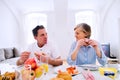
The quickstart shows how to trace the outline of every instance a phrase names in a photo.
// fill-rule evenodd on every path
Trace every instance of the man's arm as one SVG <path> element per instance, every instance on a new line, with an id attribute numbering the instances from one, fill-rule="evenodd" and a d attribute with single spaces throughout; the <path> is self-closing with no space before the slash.
<path id="1" fill-rule="evenodd" d="M 60 57 L 55 59 L 49 58 L 48 63 L 54 66 L 58 66 L 63 64 L 63 61 Z"/>
<path id="2" fill-rule="evenodd" d="M 23 59 L 18 59 L 17 63 L 16 64 L 17 66 L 22 65 L 23 65 L 25 61 L 21 60 Z"/>

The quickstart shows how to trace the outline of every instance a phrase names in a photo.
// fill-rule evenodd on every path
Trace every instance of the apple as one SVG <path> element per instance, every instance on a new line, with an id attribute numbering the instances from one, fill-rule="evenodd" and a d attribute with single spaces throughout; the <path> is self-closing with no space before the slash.
<path id="1" fill-rule="evenodd" d="M 33 70 L 29 70 L 23 69 L 21 72 L 22 76 L 22 80 L 34 80 L 35 78 L 35 71 Z"/>
<path id="2" fill-rule="evenodd" d="M 26 60 L 24 64 L 25 65 L 30 65 L 32 70 L 35 70 L 37 66 L 37 63 L 35 59 L 34 58 L 30 58 Z"/>
<path id="3" fill-rule="evenodd" d="M 36 78 L 39 78 L 41 75 L 42 77 L 42 75 L 44 71 L 44 70 L 43 66 L 38 66 L 35 70 Z"/>

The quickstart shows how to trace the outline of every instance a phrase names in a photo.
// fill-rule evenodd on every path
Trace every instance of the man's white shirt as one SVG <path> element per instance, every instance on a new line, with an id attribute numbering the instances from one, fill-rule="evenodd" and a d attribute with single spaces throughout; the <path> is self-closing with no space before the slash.
<path id="1" fill-rule="evenodd" d="M 28 46 L 28 47 L 27 51 L 31 52 L 30 57 L 35 57 L 34 53 L 41 53 L 42 52 L 49 55 L 51 58 L 58 58 L 60 55 L 58 50 L 57 47 L 50 42 L 48 40 L 47 45 L 46 43 L 43 47 L 39 48 L 41 47 L 38 47 L 37 42 L 35 42 Z"/>

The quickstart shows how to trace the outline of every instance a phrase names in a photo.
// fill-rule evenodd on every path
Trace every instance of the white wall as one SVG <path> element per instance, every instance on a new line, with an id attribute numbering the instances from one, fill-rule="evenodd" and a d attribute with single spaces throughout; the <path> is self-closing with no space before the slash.
<path id="1" fill-rule="evenodd" d="M 47 11 L 42 13 L 46 13 L 48 16 L 48 23 L 47 25 L 49 38 L 50 38 L 56 42 L 59 48 L 59 50 L 63 58 L 67 58 L 65 57 L 67 56 L 71 45 L 74 39 L 74 33 L 73 29 L 75 25 L 75 12 L 80 11 L 78 10 L 72 10 L 69 8 L 68 10 L 68 3 L 65 1 L 67 0 L 62 0 L 58 2 L 53 2 L 55 3 L 54 7 L 56 8 L 52 11 Z M 0 1 L 0 38 L 0 47 L 11 47 L 16 46 L 20 48 L 22 48 L 26 46 L 25 35 L 26 31 L 24 28 L 24 18 L 23 14 L 16 9 L 12 7 L 11 10 L 6 5 L 4 2 Z M 105 8 L 96 10 L 97 15 L 98 15 L 97 19 L 98 19 L 97 27 L 99 27 L 99 35 L 98 35 L 100 40 L 98 41 L 103 42 L 110 42 L 111 46 L 111 52 L 116 55 L 120 53 L 120 49 L 119 51 L 120 45 L 119 46 L 120 42 L 120 14 L 120 0 L 115 0 L 115 2 L 109 7 L 111 8 L 106 8 L 110 5 L 106 5 L 106 7 Z M 64 6 L 60 6 L 61 5 L 62 5 Z M 64 5 L 63 4 L 64 2 Z"/>
<path id="2" fill-rule="evenodd" d="M 18 46 L 18 40 L 17 35 L 18 37 L 17 33 L 18 35 L 18 27 L 17 29 L 18 24 L 14 16 L 5 4 L 1 1 L 0 2 L 0 46 L 1 48 L 8 47 L 13 47 Z"/>
<path id="3" fill-rule="evenodd" d="M 74 40 L 73 35 L 73 27 L 75 26 L 71 25 L 75 23 L 74 20 L 74 16 L 73 14 L 68 12 L 67 6 L 67 2 L 66 0 L 62 0 L 61 1 L 57 1 L 53 2 L 55 3 L 54 7 L 55 7 L 54 11 L 49 12 L 47 13 L 48 15 L 48 27 L 47 25 L 48 29 L 48 32 L 50 39 L 54 40 L 56 42 L 59 49 L 60 53 L 62 56 L 62 58 L 66 58 L 68 54 L 69 50 L 73 40 Z M 64 2 L 64 6 L 63 4 Z M 61 5 L 63 6 L 60 6 Z"/>
<path id="4" fill-rule="evenodd" d="M 105 17 L 101 20 L 103 21 L 103 25 L 101 27 L 102 30 L 101 35 L 101 42 L 106 43 L 104 42 L 109 42 L 111 47 L 111 54 L 117 56 L 120 52 L 119 51 L 120 47 L 119 43 L 120 45 L 120 38 L 119 40 L 120 36 L 119 38 L 120 34 L 120 27 L 119 29 L 120 25 L 119 26 L 120 22 L 119 24 L 120 12 L 120 4 L 119 6 L 120 2 L 119 0 L 117 0 L 115 1 L 109 4 L 111 5 L 105 7 L 110 7 L 108 8 L 103 12 L 105 12 L 103 15 L 101 11 L 101 15 L 100 13 L 101 17 Z M 105 9 L 104 7 L 103 11 Z"/>

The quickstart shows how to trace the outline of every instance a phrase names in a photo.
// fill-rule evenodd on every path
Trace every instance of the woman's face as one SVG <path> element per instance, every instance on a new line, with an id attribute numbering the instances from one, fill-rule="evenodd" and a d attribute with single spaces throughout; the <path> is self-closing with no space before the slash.
<path id="1" fill-rule="evenodd" d="M 77 41 L 81 39 L 83 39 L 87 36 L 86 35 L 83 30 L 82 27 L 78 27 L 80 28 L 76 28 L 76 30 L 74 30 L 75 33 L 75 37 Z"/>

